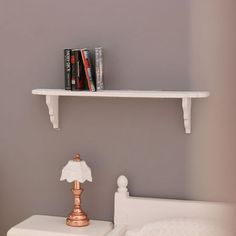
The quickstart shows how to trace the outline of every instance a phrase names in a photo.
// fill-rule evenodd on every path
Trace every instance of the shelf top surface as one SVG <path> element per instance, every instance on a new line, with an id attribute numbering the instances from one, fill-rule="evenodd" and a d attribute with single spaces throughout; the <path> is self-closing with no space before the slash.
<path id="1" fill-rule="evenodd" d="M 91 97 L 110 97 L 139 98 L 202 98 L 207 97 L 211 94 L 207 91 L 165 91 L 159 90 L 161 91 L 143 90 L 106 90 L 93 92 L 87 91 L 73 91 L 61 89 L 34 89 L 33 91 L 32 89 L 32 94 L 37 95 L 62 96 L 70 96 Z"/>

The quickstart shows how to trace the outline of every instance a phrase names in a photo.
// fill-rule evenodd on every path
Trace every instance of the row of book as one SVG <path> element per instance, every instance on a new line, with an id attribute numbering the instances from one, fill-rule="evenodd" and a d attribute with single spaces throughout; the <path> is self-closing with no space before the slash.
<path id="1" fill-rule="evenodd" d="M 84 90 L 88 90 L 92 92 L 102 90 L 104 89 L 103 78 L 103 55 L 102 48 L 95 48 L 95 70 L 92 65 L 91 52 L 87 48 L 79 49 L 64 49 L 64 54 L 65 76 L 65 90 L 79 91 Z"/>

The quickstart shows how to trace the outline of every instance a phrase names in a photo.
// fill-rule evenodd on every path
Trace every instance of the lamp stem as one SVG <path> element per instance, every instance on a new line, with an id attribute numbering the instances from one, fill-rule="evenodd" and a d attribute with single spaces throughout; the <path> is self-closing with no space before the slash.
<path id="1" fill-rule="evenodd" d="M 75 181 L 73 182 L 74 186 L 74 189 L 79 190 L 80 188 L 80 182 L 79 181 Z"/>
<path id="2" fill-rule="evenodd" d="M 74 209 L 77 209 L 77 211 L 81 210 L 82 212 L 81 205 L 81 200 L 80 198 L 83 191 L 83 190 L 80 186 L 80 185 L 79 181 L 74 181 L 73 183 L 73 187 L 72 191 L 74 195 Z"/>

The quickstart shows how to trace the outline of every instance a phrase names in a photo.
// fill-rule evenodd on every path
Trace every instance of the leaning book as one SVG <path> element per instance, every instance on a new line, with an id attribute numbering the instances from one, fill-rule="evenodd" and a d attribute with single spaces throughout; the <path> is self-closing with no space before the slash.
<path id="1" fill-rule="evenodd" d="M 94 91 L 92 92 L 96 91 L 95 86 L 95 85 L 92 73 L 91 58 L 90 51 L 87 49 L 81 49 L 81 54 L 83 62 L 85 73 L 87 81 L 89 91 Z"/>
<path id="2" fill-rule="evenodd" d="M 96 49 L 95 47 L 95 66 L 96 82 L 96 87 L 97 91 L 103 90 L 104 89 L 103 74 L 103 52 L 101 47 L 97 47 Z"/>

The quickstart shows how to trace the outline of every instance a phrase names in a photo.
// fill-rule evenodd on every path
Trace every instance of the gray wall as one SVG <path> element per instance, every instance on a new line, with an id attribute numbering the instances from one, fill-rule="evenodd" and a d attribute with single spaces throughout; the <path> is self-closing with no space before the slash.
<path id="1" fill-rule="evenodd" d="M 233 150 L 233 143 L 226 142 L 234 137 L 230 129 L 234 121 L 226 118 L 227 112 L 232 112 L 230 107 L 225 108 L 224 113 L 214 113 L 220 120 L 214 124 L 209 116 L 210 108 L 214 102 L 216 111 L 218 102 L 222 98 L 220 78 L 208 73 L 215 69 L 211 67 L 207 72 L 200 63 L 205 56 L 207 45 L 200 47 L 198 41 L 201 25 L 196 24 L 202 10 L 197 1 L 193 1 L 194 11 L 190 1 L 184 0 L 113 1 L 109 0 L 91 1 L 33 0 L 1 0 L 0 5 L 0 77 L 1 81 L 0 92 L 0 212 L 0 233 L 4 236 L 7 229 L 32 214 L 66 215 L 72 207 L 72 199 L 69 183 L 59 182 L 61 167 L 79 151 L 93 169 L 94 182 L 84 184 L 83 207 L 92 219 L 113 220 L 113 195 L 116 189 L 116 178 L 121 174 L 125 174 L 130 178 L 130 194 L 140 196 L 218 200 L 229 199 L 230 192 L 225 191 L 225 197 L 215 192 L 203 191 L 215 181 L 210 174 L 212 161 L 210 157 L 217 153 L 228 153 Z M 32 88 L 63 88 L 63 48 L 70 48 L 85 47 L 93 48 L 97 46 L 104 46 L 105 62 L 105 81 L 106 89 L 162 89 L 166 90 L 209 89 L 214 95 L 211 99 L 194 102 L 193 117 L 193 134 L 187 136 L 184 132 L 180 100 L 161 100 L 93 98 L 60 98 L 60 131 L 52 130 L 44 97 L 30 95 Z M 222 143 L 218 142 L 216 151 L 215 144 L 206 144 L 216 136 L 221 135 L 221 123 L 227 126 Z M 205 169 L 204 181 L 198 179 L 207 159 L 209 165 Z M 198 76 L 199 71 L 206 71 L 203 77 Z M 197 153 L 202 149 L 200 163 Z M 194 53 L 198 46 L 201 50 L 199 54 Z M 223 88 L 227 90 L 233 87 L 231 84 Z M 207 12 L 203 20 L 207 21 Z M 208 0 L 210 5 L 214 1 Z"/>

